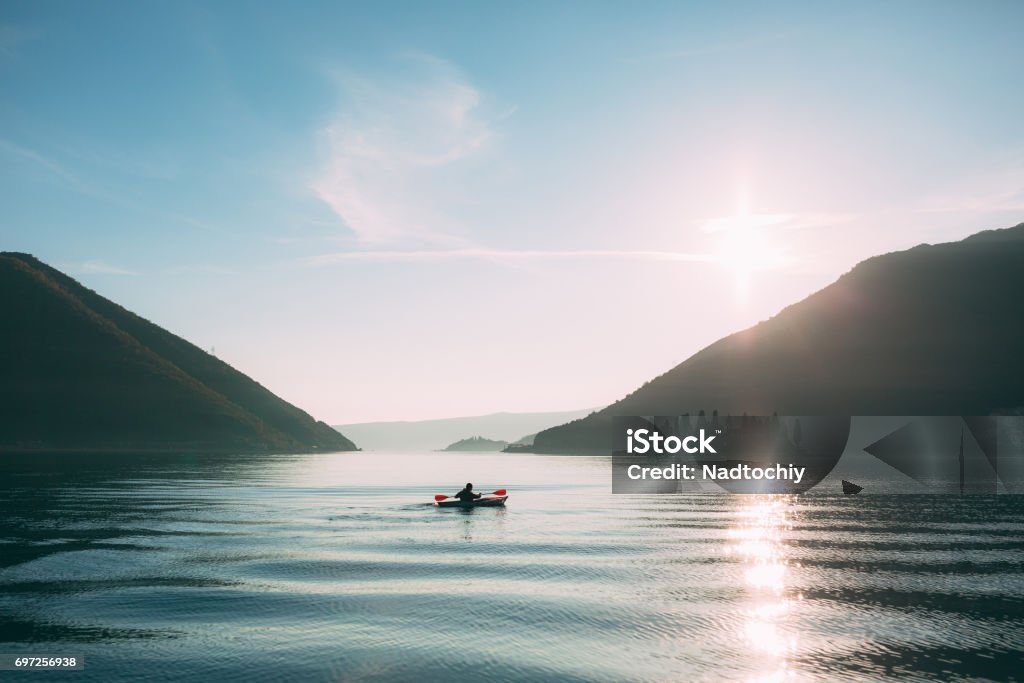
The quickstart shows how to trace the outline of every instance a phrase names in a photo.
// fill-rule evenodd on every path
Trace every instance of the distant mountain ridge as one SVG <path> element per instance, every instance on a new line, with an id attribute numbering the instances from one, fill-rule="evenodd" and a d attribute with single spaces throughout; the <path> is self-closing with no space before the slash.
<path id="1" fill-rule="evenodd" d="M 469 434 L 481 435 L 489 439 L 513 442 L 529 434 L 579 418 L 591 413 L 593 409 L 571 411 L 530 413 L 516 413 L 504 412 L 485 415 L 436 419 L 432 420 L 375 422 L 338 425 L 336 427 L 358 443 L 364 450 L 429 451 L 439 450 Z"/>
<path id="2" fill-rule="evenodd" d="M 0 451 L 51 450 L 92 451 L 277 452 L 356 449 L 352 442 L 217 358 L 93 292 L 62 273 L 27 254 L 0 251 L 0 392 Z"/>
<path id="3" fill-rule="evenodd" d="M 502 440 L 496 440 L 488 439 L 480 436 L 476 436 L 457 441 L 440 450 L 448 452 L 495 452 L 500 451 L 506 447 L 509 442 Z"/>
<path id="4" fill-rule="evenodd" d="M 607 452 L 613 416 L 672 415 L 717 410 L 720 414 L 781 415 L 965 415 L 1020 414 L 1024 409 L 1024 223 L 1012 228 L 981 232 L 958 242 L 920 246 L 867 259 L 830 285 L 763 322 L 715 342 L 617 402 L 591 416 L 538 433 L 532 450 L 550 453 Z"/>

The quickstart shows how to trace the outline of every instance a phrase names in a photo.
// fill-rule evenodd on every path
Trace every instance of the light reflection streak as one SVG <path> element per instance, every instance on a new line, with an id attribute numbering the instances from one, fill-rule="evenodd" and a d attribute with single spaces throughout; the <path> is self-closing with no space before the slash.
<path id="1" fill-rule="evenodd" d="M 785 539 L 786 532 L 792 529 L 792 513 L 795 503 L 792 497 L 778 495 L 750 496 L 744 501 L 735 526 L 727 531 L 728 539 L 727 552 L 741 560 L 746 566 L 744 573 L 744 586 L 752 601 L 745 610 L 742 634 L 749 651 L 762 659 L 759 664 L 763 671 L 750 680 L 765 682 L 790 680 L 793 676 L 788 663 L 796 649 L 796 639 L 785 626 L 792 609 L 792 601 L 786 592 L 789 569 Z"/>

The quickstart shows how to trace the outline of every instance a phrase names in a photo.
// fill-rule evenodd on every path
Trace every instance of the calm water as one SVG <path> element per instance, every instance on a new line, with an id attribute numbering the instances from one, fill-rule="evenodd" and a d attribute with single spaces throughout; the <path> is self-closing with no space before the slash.
<path id="1" fill-rule="evenodd" d="M 43 457 L 0 462 L 0 653 L 85 654 L 84 672 L 0 674 L 4 680 L 178 680 L 255 681 L 437 680 L 476 674 L 497 681 L 876 680 L 880 678 L 1013 680 L 1024 672 L 1024 498 L 805 495 L 801 497 L 750 497 L 708 493 L 682 496 L 612 497 L 607 459 L 513 455 L 359 453 L 265 458 L 157 458 L 93 460 L 70 466 Z M 505 486 L 511 493 L 508 509 L 438 510 L 428 504 L 434 493 L 453 493 L 468 479 L 481 491 Z"/>

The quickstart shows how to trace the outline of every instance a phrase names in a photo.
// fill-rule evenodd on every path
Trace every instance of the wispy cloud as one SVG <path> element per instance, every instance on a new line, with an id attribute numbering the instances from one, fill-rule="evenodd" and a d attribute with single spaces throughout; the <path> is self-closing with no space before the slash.
<path id="1" fill-rule="evenodd" d="M 85 196 L 106 202 L 118 207 L 151 214 L 209 232 L 230 233 L 230 229 L 207 220 L 194 217 L 176 210 L 166 210 L 152 205 L 133 195 L 130 187 L 105 182 L 98 174 L 87 169 L 80 170 L 56 157 L 16 143 L 0 137 L 0 161 L 6 161 L 4 157 L 31 170 L 31 175 L 44 182 L 60 186 Z M 121 169 L 126 173 L 138 176 L 147 173 L 142 162 Z M 64 155 L 82 157 L 75 150 L 64 147 Z M 95 157 L 91 160 L 96 163 L 101 157 Z M 118 159 L 108 163 L 119 163 Z"/>
<path id="2" fill-rule="evenodd" d="M 481 95 L 450 62 L 426 55 L 407 55 L 402 58 L 403 74 L 379 79 L 348 73 L 337 76 L 342 90 L 343 105 L 333 120 L 319 132 L 326 159 L 312 186 L 315 194 L 326 202 L 363 245 L 412 243 L 452 245 L 458 243 L 451 234 L 455 222 L 438 196 L 438 179 L 445 171 L 485 148 L 495 133 L 481 112 Z"/>
<path id="3" fill-rule="evenodd" d="M 0 153 L 13 157 L 23 162 L 27 162 L 35 167 L 44 171 L 51 176 L 63 181 L 79 190 L 84 190 L 85 184 L 62 164 L 34 150 L 22 146 L 5 139 L 0 139 Z"/>
<path id="4" fill-rule="evenodd" d="M 486 248 L 460 248 L 437 250 L 377 250 L 340 252 L 320 255 L 306 259 L 302 263 L 311 266 L 325 266 L 355 262 L 378 263 L 385 262 L 420 263 L 470 259 L 515 262 L 566 260 L 611 260 L 693 262 L 715 262 L 717 257 L 709 254 L 663 251 L 619 250 L 509 250 Z"/>
<path id="5" fill-rule="evenodd" d="M 109 264 L 101 261 L 91 260 L 79 263 L 62 265 L 61 269 L 74 274 L 84 275 L 85 274 L 102 274 L 107 275 L 130 276 L 140 275 L 138 272 Z"/>
<path id="6" fill-rule="evenodd" d="M 92 181 L 85 179 L 83 174 L 77 173 L 66 164 L 46 154 L 4 139 L 0 139 L 0 157 L 7 156 L 15 161 L 39 172 L 38 177 L 48 182 L 66 187 L 81 194 L 123 206 L 129 206 L 130 202 Z"/>
<path id="7" fill-rule="evenodd" d="M 774 270 L 791 269 L 797 266 L 806 255 L 800 247 L 806 244 L 809 236 L 813 236 L 816 229 L 829 229 L 854 222 L 858 216 L 853 214 L 833 213 L 754 213 L 740 211 L 735 214 L 707 219 L 699 223 L 700 230 L 708 235 L 714 246 L 712 251 L 715 261 L 737 273 L 744 283 L 751 273 Z"/>
<path id="8" fill-rule="evenodd" d="M 231 276 L 238 275 L 240 271 L 212 264 L 200 264 L 178 265 L 164 268 L 162 272 L 171 275 L 191 275 L 195 274 L 210 275 L 220 275 Z"/>
<path id="9" fill-rule="evenodd" d="M 702 222 L 700 226 L 702 231 L 709 233 L 718 233 L 739 230 L 797 230 L 835 226 L 853 221 L 856 216 L 852 214 L 834 213 L 778 213 L 776 214 L 740 214 L 710 218 Z"/>
<path id="10" fill-rule="evenodd" d="M 959 180 L 956 187 L 948 191 L 925 198 L 914 211 L 918 213 L 953 213 L 982 214 L 1002 212 L 1024 212 L 1024 157 L 1003 168 Z"/>

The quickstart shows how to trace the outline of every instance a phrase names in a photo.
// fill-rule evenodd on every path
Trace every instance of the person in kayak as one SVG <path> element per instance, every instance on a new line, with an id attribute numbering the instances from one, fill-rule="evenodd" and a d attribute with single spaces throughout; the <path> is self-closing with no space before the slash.
<path id="1" fill-rule="evenodd" d="M 467 483 L 464 489 L 451 497 L 458 499 L 463 502 L 471 502 L 482 497 L 482 494 L 475 493 L 472 491 L 473 487 L 472 483 Z"/>

